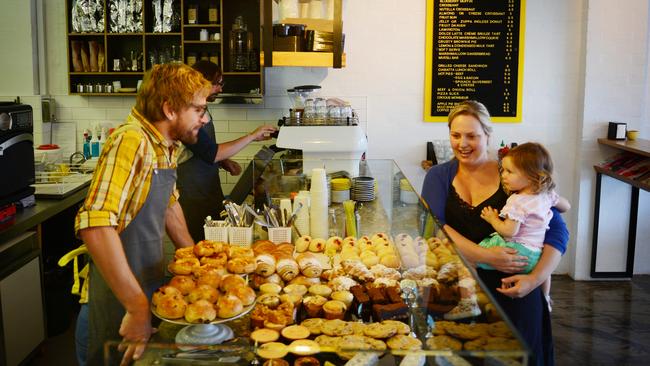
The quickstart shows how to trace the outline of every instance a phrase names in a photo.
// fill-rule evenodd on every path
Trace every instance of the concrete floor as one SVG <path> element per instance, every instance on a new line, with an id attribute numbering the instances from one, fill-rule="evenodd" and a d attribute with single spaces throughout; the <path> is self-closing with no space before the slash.
<path id="1" fill-rule="evenodd" d="M 557 365 L 647 365 L 650 359 L 650 276 L 637 276 L 631 281 L 619 281 L 575 282 L 567 276 L 553 276 L 552 296 L 554 300 L 553 321 L 556 361 Z M 74 321 L 68 330 L 62 334 L 48 339 L 27 366 L 61 365 L 76 365 L 74 354 Z"/>

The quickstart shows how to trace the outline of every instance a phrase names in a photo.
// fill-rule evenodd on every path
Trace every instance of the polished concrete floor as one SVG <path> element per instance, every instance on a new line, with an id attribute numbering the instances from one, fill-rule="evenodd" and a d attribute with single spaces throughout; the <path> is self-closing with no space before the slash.
<path id="1" fill-rule="evenodd" d="M 632 281 L 600 281 L 596 282 L 574 281 L 567 276 L 553 276 L 551 293 L 554 300 L 552 316 L 556 361 L 558 365 L 650 365 L 650 276 L 635 276 Z"/>
<path id="2" fill-rule="evenodd" d="M 555 301 L 552 316 L 557 366 L 588 365 L 650 365 L 650 276 L 636 276 L 630 281 L 600 281 L 596 282 L 574 281 L 567 276 L 553 276 L 552 296 Z M 63 365 L 75 366 L 73 332 L 72 327 L 65 333 L 47 340 L 28 366 Z"/>

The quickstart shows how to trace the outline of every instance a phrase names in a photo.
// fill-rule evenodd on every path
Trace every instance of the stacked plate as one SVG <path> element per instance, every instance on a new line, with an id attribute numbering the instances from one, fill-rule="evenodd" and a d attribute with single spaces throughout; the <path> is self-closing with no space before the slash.
<path id="1" fill-rule="evenodd" d="M 375 179 L 372 177 L 363 177 L 359 177 L 353 178 L 352 191 L 352 196 L 354 200 L 359 201 L 366 202 L 375 200 Z"/>

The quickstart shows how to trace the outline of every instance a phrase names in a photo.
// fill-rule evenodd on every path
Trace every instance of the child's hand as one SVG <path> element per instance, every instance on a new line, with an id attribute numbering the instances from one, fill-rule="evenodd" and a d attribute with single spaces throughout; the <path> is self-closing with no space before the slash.
<path id="1" fill-rule="evenodd" d="M 481 210 L 481 218 L 483 219 L 489 223 L 493 223 L 494 221 L 499 219 L 499 214 L 497 210 L 489 206 L 486 207 Z"/>

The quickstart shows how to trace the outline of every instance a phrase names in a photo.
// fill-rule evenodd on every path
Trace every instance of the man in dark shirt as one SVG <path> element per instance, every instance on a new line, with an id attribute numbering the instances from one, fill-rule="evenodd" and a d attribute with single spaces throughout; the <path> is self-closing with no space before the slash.
<path id="1" fill-rule="evenodd" d="M 204 238 L 203 225 L 207 216 L 218 218 L 220 213 L 223 209 L 223 194 L 219 174 L 219 168 L 226 170 L 232 175 L 239 175 L 242 169 L 238 163 L 229 159 L 253 141 L 261 141 L 270 139 L 271 134 L 276 131 L 275 127 L 266 125 L 259 127 L 252 132 L 235 140 L 219 144 L 216 141 L 214 124 L 208 109 L 209 122 L 199 130 L 197 144 L 185 145 L 191 156 L 185 161 L 183 156 L 179 160 L 177 184 L 180 195 L 180 201 L 190 234 L 196 243 Z M 224 84 L 221 70 L 219 66 L 209 61 L 200 61 L 191 66 L 202 73 L 204 77 L 212 83 L 212 90 L 206 101 L 212 102 L 222 90 Z"/>

